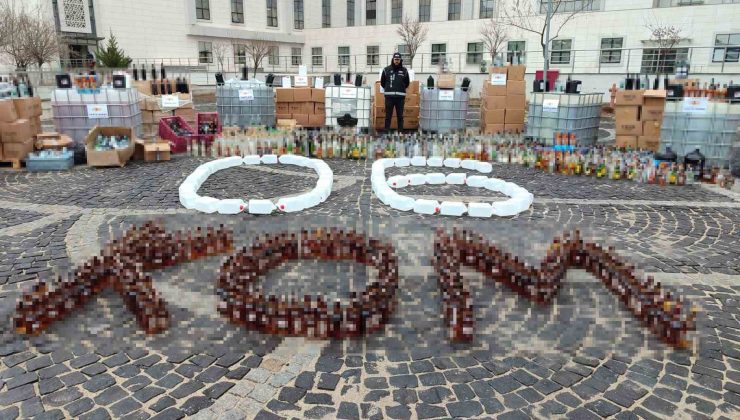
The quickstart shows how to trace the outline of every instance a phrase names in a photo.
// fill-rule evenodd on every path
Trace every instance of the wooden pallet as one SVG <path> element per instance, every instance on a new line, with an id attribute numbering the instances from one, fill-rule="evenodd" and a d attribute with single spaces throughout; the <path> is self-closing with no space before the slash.
<path id="1" fill-rule="evenodd" d="M 20 170 L 21 169 L 23 165 L 23 161 L 19 159 L 3 159 L 1 160 L 0 161 L 0 168 L 5 168 L 7 167 L 3 164 L 10 164 L 10 169 L 16 170 Z"/>

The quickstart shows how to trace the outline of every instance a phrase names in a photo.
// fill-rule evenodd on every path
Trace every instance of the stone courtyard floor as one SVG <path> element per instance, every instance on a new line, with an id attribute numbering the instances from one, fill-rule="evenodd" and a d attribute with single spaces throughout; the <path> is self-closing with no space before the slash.
<path id="1" fill-rule="evenodd" d="M 493 176 L 517 183 L 536 195 L 533 208 L 515 217 L 486 219 L 429 217 L 395 211 L 378 202 L 370 189 L 370 161 L 328 160 L 336 179 L 331 197 L 324 204 L 298 214 L 220 216 L 200 214 L 180 207 L 177 187 L 204 159 L 176 156 L 171 162 L 149 164 L 133 162 L 124 168 L 96 169 L 82 167 L 63 173 L 0 172 L 0 419 L 28 418 L 132 419 L 197 417 L 206 419 L 277 418 L 574 418 L 740 418 L 740 194 L 706 186 L 670 187 L 544 174 L 520 167 L 495 164 Z M 262 233 L 316 227 L 350 227 L 393 243 L 401 263 L 396 313 L 381 332 L 361 339 L 338 341 L 269 336 L 231 325 L 216 312 L 215 280 L 222 256 L 152 272 L 156 288 L 166 301 L 172 318 L 169 330 L 156 336 L 143 333 L 116 293 L 109 291 L 35 338 L 18 336 L 10 323 L 19 294 L 40 278 L 49 280 L 74 268 L 129 226 L 156 219 L 170 229 L 225 225 L 232 229 L 239 248 Z M 476 339 L 468 345 L 450 343 L 444 327 L 436 276 L 430 264 L 434 228 L 467 228 L 532 263 L 540 260 L 554 237 L 578 228 L 589 239 L 615 247 L 618 253 L 701 307 L 692 349 L 677 351 L 659 342 L 597 279 L 582 271 L 572 269 L 553 305 L 537 306 L 472 272 L 464 274 L 475 293 Z M 362 290 L 373 273 L 351 263 L 293 262 L 272 271 L 262 280 L 267 293 L 321 293 L 346 300 L 350 291 Z M 280 165 L 269 168 L 234 168 L 214 174 L 200 191 L 218 198 L 270 198 L 303 192 L 314 186 L 314 173 Z M 418 197 L 496 196 L 485 191 L 446 186 L 408 187 L 404 193 Z M 392 168 L 389 175 L 410 172 Z"/>

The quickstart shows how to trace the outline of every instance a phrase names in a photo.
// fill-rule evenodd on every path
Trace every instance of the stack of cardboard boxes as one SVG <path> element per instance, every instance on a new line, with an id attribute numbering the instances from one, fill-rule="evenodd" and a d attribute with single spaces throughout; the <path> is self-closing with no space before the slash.
<path id="1" fill-rule="evenodd" d="M 178 116 L 184 119 L 190 125 L 194 127 L 196 120 L 196 113 L 191 98 L 189 94 L 173 94 L 179 98 L 179 107 L 163 107 L 161 96 L 148 96 L 143 98 L 140 102 L 140 107 L 142 115 L 142 139 L 152 139 L 158 137 L 160 119 L 164 117 Z"/>
<path id="2" fill-rule="evenodd" d="M 525 96 L 525 83 L 524 78 L 526 67 L 522 65 L 501 67 L 493 67 L 489 68 L 490 79 L 485 81 L 481 94 L 481 130 L 483 134 L 493 134 L 507 132 L 523 132 L 524 125 L 526 101 Z"/>
<path id="3" fill-rule="evenodd" d="M 658 151 L 666 98 L 666 90 L 625 90 L 617 92 L 615 101 L 616 137 L 616 146 L 620 148 L 634 148 L 654 151 Z"/>
<path id="4" fill-rule="evenodd" d="M 42 132 L 40 119 L 42 112 L 40 97 L 25 97 L 8 100 L 0 100 L 0 160 L 14 162 L 14 167 L 19 167 L 19 162 L 24 159 L 34 149 L 34 136 Z"/>
<path id="5" fill-rule="evenodd" d="M 325 109 L 325 90 L 323 89 L 304 87 L 298 87 L 294 88 L 276 88 L 276 116 L 278 120 L 295 120 L 297 125 L 306 128 L 308 127 L 313 128 L 324 127 L 326 118 Z"/>
<path id="6" fill-rule="evenodd" d="M 406 91 L 406 96 L 404 104 L 404 130 L 417 130 L 419 126 L 420 112 L 420 81 L 412 81 Z M 383 130 L 385 126 L 386 109 L 385 108 L 385 97 L 380 88 L 380 82 L 375 82 L 374 93 L 374 98 L 372 111 L 373 125 L 376 130 Z M 398 127 L 396 115 L 394 113 L 391 123 L 391 129 L 397 129 Z"/>

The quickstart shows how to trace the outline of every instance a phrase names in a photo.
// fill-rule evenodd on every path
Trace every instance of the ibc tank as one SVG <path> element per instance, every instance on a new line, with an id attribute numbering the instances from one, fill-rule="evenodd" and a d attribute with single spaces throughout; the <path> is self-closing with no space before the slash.
<path id="1" fill-rule="evenodd" d="M 469 93 L 459 88 L 451 89 L 444 89 L 434 88 L 432 89 L 422 89 L 422 95 L 420 109 L 420 128 L 425 131 L 429 131 L 442 133 L 465 129 L 465 125 L 468 111 Z"/>
<path id="2" fill-rule="evenodd" d="M 274 127 L 276 123 L 275 104 L 273 89 L 263 82 L 256 80 L 241 81 L 235 78 L 225 82 L 223 86 L 216 87 L 217 110 L 223 126 L 236 126 L 243 127 L 264 125 L 270 127 Z"/>

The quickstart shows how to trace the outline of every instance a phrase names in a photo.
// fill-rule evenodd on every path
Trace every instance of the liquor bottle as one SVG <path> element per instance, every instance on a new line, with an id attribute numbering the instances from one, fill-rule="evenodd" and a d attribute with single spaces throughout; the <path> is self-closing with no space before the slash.
<path id="1" fill-rule="evenodd" d="M 151 69 L 151 73 L 152 79 L 154 82 L 157 78 L 157 73 L 155 68 L 155 64 L 153 63 L 152 62 Z"/>
<path id="2" fill-rule="evenodd" d="M 135 63 L 133 66 L 133 77 L 134 81 L 138 81 L 139 80 L 139 76 L 138 69 Z"/>
<path id="3" fill-rule="evenodd" d="M 161 62 L 160 69 L 160 75 L 162 80 L 165 80 L 166 78 L 166 73 L 165 68 L 163 62 Z"/>

